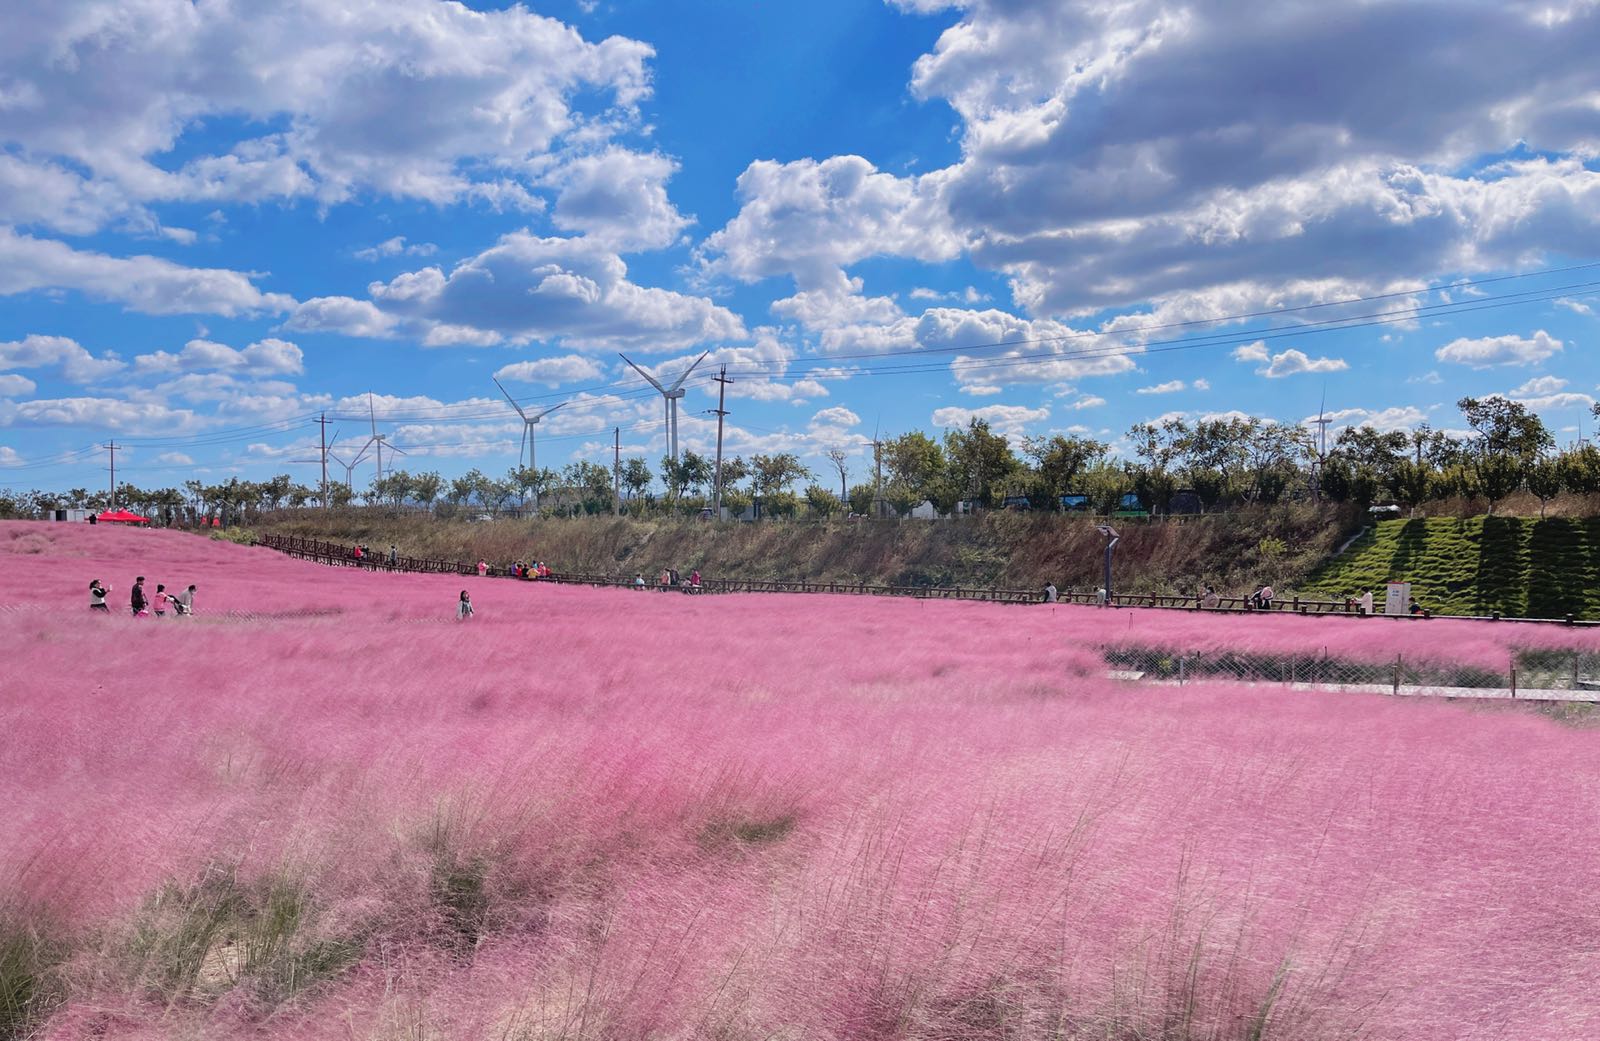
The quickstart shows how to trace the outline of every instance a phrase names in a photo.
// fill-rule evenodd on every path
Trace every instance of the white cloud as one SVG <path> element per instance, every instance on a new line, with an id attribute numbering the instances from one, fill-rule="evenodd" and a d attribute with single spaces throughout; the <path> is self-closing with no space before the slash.
<path id="1" fill-rule="evenodd" d="M 151 256 L 117 257 L 75 249 L 59 241 L 34 238 L 0 226 L 0 295 L 13 295 L 41 289 L 76 290 L 94 298 L 120 303 L 132 310 L 155 315 L 194 313 L 215 314 L 229 317 L 285 312 L 295 305 L 288 295 L 260 291 L 249 276 L 232 270 L 192 268 Z"/>
<path id="2" fill-rule="evenodd" d="M 24 462 L 23 457 L 18 454 L 14 449 L 8 446 L 0 445 L 0 465 L 16 465 Z"/>
<path id="3" fill-rule="evenodd" d="M 1263 340 L 1236 347 L 1232 354 L 1236 361 L 1260 364 L 1255 371 L 1260 375 L 1272 379 L 1307 373 L 1326 373 L 1347 370 L 1349 365 L 1344 360 L 1326 357 L 1313 359 L 1298 349 L 1290 348 L 1274 356 L 1269 352 Z"/>
<path id="4" fill-rule="evenodd" d="M 154 459 L 158 463 L 168 465 L 189 466 L 194 464 L 194 459 L 185 453 L 173 451 L 160 454 Z"/>
<path id="5" fill-rule="evenodd" d="M 315 198 L 326 206 L 365 191 L 439 204 L 475 198 L 497 208 L 538 208 L 527 187 L 531 162 L 561 148 L 565 140 L 591 143 L 636 124 L 636 104 L 649 91 L 649 46 L 617 36 L 589 44 L 574 29 L 519 6 L 492 12 L 428 0 L 361 0 L 349 5 L 294 0 L 274 6 L 269 17 L 252 5 L 82 0 L 77 3 L 23 5 L 8 12 L 0 128 L 12 158 L 0 166 L 0 185 L 36 185 L 47 201 L 11 215 L 81 234 L 113 219 L 149 223 L 144 203 Z M 204 141 L 198 154 L 172 169 L 167 157 L 186 141 Z M 187 133 L 204 125 L 207 137 Z"/>
<path id="6" fill-rule="evenodd" d="M 1081 397 L 1072 404 L 1073 410 L 1081 410 L 1103 406 L 1107 403 L 1106 399 L 1102 397 L 1089 395 Z"/>
<path id="7" fill-rule="evenodd" d="M 353 255 L 358 259 L 373 261 L 383 258 L 402 255 L 411 256 L 430 256 L 437 252 L 437 245 L 430 243 L 419 243 L 408 245 L 404 236 L 396 236 L 374 246 L 355 251 Z"/>
<path id="8" fill-rule="evenodd" d="M 1029 424 L 1041 422 L 1050 417 L 1049 407 L 1031 408 L 1023 406 L 996 404 L 973 409 L 955 406 L 937 408 L 930 417 L 934 428 L 965 428 L 974 420 L 984 421 L 996 432 L 1005 436 L 1014 443 L 1021 437 Z"/>
<path id="9" fill-rule="evenodd" d="M 1551 375 L 1533 377 L 1519 387 L 1511 391 L 1509 396 L 1513 398 L 1536 397 L 1554 394 L 1560 391 L 1568 385 L 1569 381 L 1565 379 Z"/>
<path id="10" fill-rule="evenodd" d="M 1466 365 L 1479 369 L 1497 366 L 1521 366 L 1537 364 L 1562 351 L 1564 342 L 1552 337 L 1541 329 L 1528 338 L 1512 334 L 1493 337 L 1471 338 L 1459 338 L 1438 349 L 1435 353 L 1437 360 Z"/>
<path id="11" fill-rule="evenodd" d="M 1595 398 L 1588 394 L 1577 392 L 1563 392 L 1553 394 L 1529 397 L 1519 399 L 1521 403 L 1537 411 L 1583 410 L 1588 411 L 1595 405 Z"/>
<path id="12" fill-rule="evenodd" d="M 122 370 L 125 364 L 111 355 L 96 358 L 74 340 L 66 337 L 31 334 L 20 341 L 0 342 L 0 369 L 57 368 L 67 380 L 79 383 L 92 382 Z"/>
<path id="13" fill-rule="evenodd" d="M 1536 411 L 1554 411 L 1578 409 L 1588 411 L 1595 403 L 1595 399 L 1589 394 L 1564 390 L 1569 384 L 1569 380 L 1551 375 L 1531 378 L 1507 394 L 1508 398 L 1518 401 Z"/>
<path id="14" fill-rule="evenodd" d="M 1405 381 L 1409 384 L 1440 385 L 1444 380 L 1437 371 L 1429 371 L 1429 372 L 1409 378 Z"/>
<path id="15" fill-rule="evenodd" d="M 817 411 L 810 422 L 812 426 L 850 427 L 858 425 L 861 421 L 859 415 L 850 409 L 842 406 L 833 406 Z"/>
<path id="16" fill-rule="evenodd" d="M 375 309 L 389 316 L 388 335 L 406 321 L 421 329 L 443 326 L 454 331 L 447 342 L 486 343 L 501 339 L 517 342 L 560 340 L 576 348 L 644 347 L 660 351 L 721 339 L 741 339 L 746 336 L 741 320 L 730 311 L 705 299 L 631 282 L 623 259 L 600 243 L 582 238 L 542 238 L 522 231 L 503 235 L 496 245 L 454 267 L 448 274 L 433 266 L 368 286 Z M 352 327 L 386 327 L 357 302 L 334 298 L 313 312 L 303 307 L 289 324 L 298 329 L 323 328 L 349 332 Z"/>
<path id="17" fill-rule="evenodd" d="M 306 301 L 298 306 L 285 324 L 286 328 L 298 331 L 333 332 L 355 337 L 372 338 L 388 338 L 396 335 L 401 323 L 399 319 L 384 312 L 371 302 L 345 297 L 318 297 Z"/>
<path id="18" fill-rule="evenodd" d="M 199 425 L 198 416 L 191 410 L 173 409 L 152 402 L 136 402 L 111 398 L 76 397 L 56 399 L 39 399 L 18 403 L 0 402 L 0 426 L 43 427 L 55 426 L 88 427 L 118 432 L 138 433 L 150 436 L 186 432 Z"/>
<path id="19" fill-rule="evenodd" d="M 880 171 L 860 156 L 837 156 L 821 161 L 804 159 L 789 163 L 762 160 L 752 163 L 736 181 L 741 210 L 728 224 L 708 238 L 699 250 L 705 272 L 749 282 L 780 275 L 791 275 L 802 292 L 833 284 L 842 268 L 868 257 L 895 255 L 935 261 L 956 256 L 962 247 L 937 201 L 937 184 L 928 178 L 903 178 Z"/>
<path id="20" fill-rule="evenodd" d="M 176 354 L 160 351 L 135 357 L 133 362 L 136 372 L 169 372 L 223 370 L 246 372 L 252 375 L 283 375 L 298 374 L 303 371 L 303 353 L 297 345 L 279 339 L 269 338 L 251 344 L 240 351 L 222 344 L 202 339 L 191 340 Z"/>
<path id="21" fill-rule="evenodd" d="M 1408 430 L 1428 419 L 1426 412 L 1411 406 L 1400 406 L 1377 410 L 1355 408 L 1332 411 L 1324 417 L 1330 421 L 1330 429 L 1337 430 L 1346 427 L 1369 426 L 1380 431 Z M 1316 415 L 1302 420 L 1302 424 L 1309 424 L 1317 420 Z"/>
<path id="22" fill-rule="evenodd" d="M 1592 316 L 1595 314 L 1594 310 L 1589 304 L 1576 300 L 1568 298 L 1560 298 L 1553 301 L 1556 305 L 1567 309 L 1581 315 Z"/>
<path id="23" fill-rule="evenodd" d="M 1208 391 L 1212 388 L 1210 382 L 1204 378 L 1198 378 L 1192 381 L 1192 389 L 1199 391 Z"/>
<path id="24" fill-rule="evenodd" d="M 593 359 L 579 355 L 543 358 L 509 364 L 496 371 L 495 377 L 503 380 L 530 383 L 542 383 L 551 387 L 580 380 L 598 379 L 604 376 L 604 369 Z"/>
<path id="25" fill-rule="evenodd" d="M 1143 395 L 1157 395 L 1182 391 L 1187 387 L 1182 379 L 1174 379 L 1156 385 L 1138 388 L 1135 393 Z"/>
<path id="26" fill-rule="evenodd" d="M 675 161 L 656 153 L 640 153 L 613 146 L 597 154 L 575 157 L 552 171 L 545 181 L 560 191 L 551 217 L 557 228 L 579 233 L 619 251 L 668 247 L 691 221 L 680 214 L 669 200 L 664 185 L 678 169 Z"/>
<path id="27" fill-rule="evenodd" d="M 34 393 L 38 385 L 32 380 L 16 374 L 0 374 L 0 397 L 13 398 Z"/>
<path id="28" fill-rule="evenodd" d="M 1600 173 L 1583 167 L 1600 146 L 1592 115 L 1600 74 L 1590 56 L 1600 30 L 1600 7 L 1577 3 L 1557 29 L 1535 4 L 1485 4 L 1439 26 L 1434 6 L 1421 1 L 1284 8 L 1264 19 L 1256 5 L 1209 0 L 1178 6 L 1162 0 L 1042 5 L 997 0 L 961 0 L 960 18 L 915 65 L 912 88 L 919 97 L 949 101 L 962 119 L 962 161 L 937 176 L 942 201 L 980 265 L 1010 272 L 1017 301 L 1037 314 L 1088 311 L 1247 281 L 1270 283 L 1317 272 L 1376 284 L 1438 272 L 1520 267 L 1542 252 L 1582 255 L 1600 223 Z M 1519 146 L 1541 157 L 1458 174 L 1480 156 L 1497 156 Z M 1428 44 L 1399 51 L 1396 41 L 1419 39 Z M 1321 69 L 1313 90 L 1303 71 Z M 1462 75 L 1462 69 L 1494 69 L 1494 74 Z"/>

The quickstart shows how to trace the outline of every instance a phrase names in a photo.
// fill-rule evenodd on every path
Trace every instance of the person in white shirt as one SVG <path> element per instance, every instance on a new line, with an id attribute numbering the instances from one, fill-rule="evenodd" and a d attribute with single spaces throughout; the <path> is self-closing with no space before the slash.
<path id="1" fill-rule="evenodd" d="M 109 614 L 109 608 L 106 602 L 107 596 L 112 592 L 111 588 L 101 585 L 97 579 L 93 579 L 89 586 L 91 600 L 90 609 Z"/>
<path id="2" fill-rule="evenodd" d="M 460 596 L 457 607 L 457 620 L 462 621 L 471 618 L 474 613 L 468 590 L 462 590 Z"/>
<path id="3" fill-rule="evenodd" d="M 1058 592 L 1057 588 L 1053 582 L 1047 582 L 1044 588 L 1044 599 L 1046 603 L 1054 603 L 1058 601 Z"/>

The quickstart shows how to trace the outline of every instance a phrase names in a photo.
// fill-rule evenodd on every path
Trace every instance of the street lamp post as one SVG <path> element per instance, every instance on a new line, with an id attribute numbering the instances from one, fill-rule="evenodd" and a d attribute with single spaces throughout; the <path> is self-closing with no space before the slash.
<path id="1" fill-rule="evenodd" d="M 1112 606 L 1113 602 L 1112 569 L 1114 549 L 1120 538 L 1119 534 L 1109 525 L 1098 525 L 1097 529 L 1107 540 L 1104 552 L 1104 577 L 1103 588 L 1106 606 Z"/>

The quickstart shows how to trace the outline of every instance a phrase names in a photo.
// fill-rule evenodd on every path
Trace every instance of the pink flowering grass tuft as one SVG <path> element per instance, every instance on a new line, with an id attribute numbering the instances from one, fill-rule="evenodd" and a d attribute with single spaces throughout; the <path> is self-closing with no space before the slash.
<path id="1" fill-rule="evenodd" d="M 1105 679 L 1104 644 L 1488 662 L 1526 644 L 1532 631 L 1485 623 L 1237 617 L 804 596 L 699 597 L 331 569 L 183 534 L 0 524 L 0 650 L 7 664 L 0 707 L 0 783 L 9 794 L 0 842 L 0 964 L 37 982 L 27 1028 L 46 1038 L 798 1038 L 1548 1039 L 1600 1036 L 1600 735 L 1527 715 L 1365 695 L 1299 693 L 1225 685 L 1133 688 Z M 126 618 L 126 589 L 136 573 L 174 588 L 197 582 L 199 614 L 183 621 Z M 86 610 L 91 577 L 114 585 L 110 618 Z M 1556 628 L 1535 639 L 1592 652 L 1590 632 Z M 470 588 L 478 617 L 455 623 L 453 601 Z"/>

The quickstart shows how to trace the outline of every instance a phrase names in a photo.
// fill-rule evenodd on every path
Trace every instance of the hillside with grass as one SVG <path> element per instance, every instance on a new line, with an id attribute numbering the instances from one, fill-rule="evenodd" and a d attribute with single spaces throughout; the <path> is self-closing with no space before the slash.
<path id="1" fill-rule="evenodd" d="M 891 584 L 1036 588 L 1051 580 L 1063 588 L 1092 590 L 1101 584 L 1104 540 L 1092 519 L 1051 514 L 986 513 L 976 517 L 941 521 L 791 521 L 715 525 L 686 519 L 599 516 L 470 522 L 362 509 L 342 511 L 284 511 L 264 518 L 256 530 L 368 545 L 381 553 L 392 543 L 407 555 L 503 564 L 518 560 L 544 559 L 558 571 L 652 575 L 664 567 L 701 570 L 707 577 L 855 582 Z M 1116 587 L 1125 592 L 1193 592 L 1208 583 L 1225 592 L 1247 592 L 1263 581 L 1291 591 L 1354 530 L 1349 512 L 1330 513 L 1296 505 L 1159 521 L 1117 521 L 1122 538 L 1116 552 Z"/>
<path id="2" fill-rule="evenodd" d="M 1371 589 L 1381 606 L 1388 581 L 1411 581 L 1414 599 L 1435 613 L 1524 617 L 1600 619 L 1600 592 L 1595 581 L 1600 568 L 1600 518 L 1554 517 L 1546 519 L 1493 516 L 1382 521 L 1313 573 L 1305 585 L 1316 592 L 1337 597 L 1358 596 Z"/>

